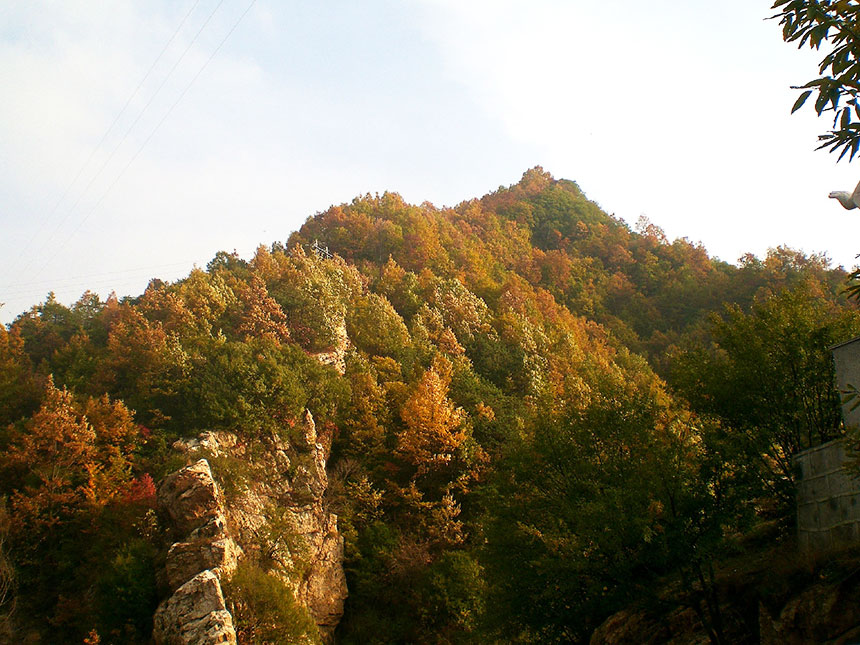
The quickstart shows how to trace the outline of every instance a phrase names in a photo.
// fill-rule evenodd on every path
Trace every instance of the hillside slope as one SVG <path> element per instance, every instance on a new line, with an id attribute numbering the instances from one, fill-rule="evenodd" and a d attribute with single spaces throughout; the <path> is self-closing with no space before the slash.
<path id="1" fill-rule="evenodd" d="M 171 524 L 155 507 L 156 482 L 199 456 L 179 456 L 174 448 L 207 432 L 226 433 L 240 449 L 210 460 L 215 481 L 238 506 L 267 478 L 264 521 L 245 534 L 237 574 L 224 574 L 226 596 L 240 639 L 260 639 L 286 620 L 295 641 L 319 638 L 306 611 L 330 634 L 336 618 L 306 601 L 313 564 L 285 573 L 325 531 L 301 526 L 302 469 L 315 473 L 313 516 L 334 517 L 343 540 L 348 599 L 335 637 L 344 643 L 583 642 L 609 616 L 631 602 L 658 602 L 668 587 L 714 635 L 740 633 L 744 624 L 721 624 L 708 576 L 752 527 L 770 521 L 781 538 L 790 534 L 790 457 L 793 451 L 842 432 L 826 346 L 860 331 L 860 314 L 839 294 L 846 272 L 782 247 L 736 266 L 710 258 L 702 247 L 681 239 L 670 243 L 656 226 L 642 221 L 636 232 L 589 201 L 575 184 L 534 168 L 516 184 L 451 208 L 407 204 L 395 193 L 361 197 L 313 216 L 285 243 L 260 248 L 248 261 L 226 252 L 174 284 L 153 280 L 141 296 L 104 302 L 89 292 L 69 308 L 49 298 L 0 331 L 0 492 L 4 496 L 0 572 L 15 583 L 0 603 L 6 633 L 50 640 L 147 642 L 156 606 L 173 591 L 159 576 L 173 540 Z M 309 416 L 327 468 L 301 461 Z"/>

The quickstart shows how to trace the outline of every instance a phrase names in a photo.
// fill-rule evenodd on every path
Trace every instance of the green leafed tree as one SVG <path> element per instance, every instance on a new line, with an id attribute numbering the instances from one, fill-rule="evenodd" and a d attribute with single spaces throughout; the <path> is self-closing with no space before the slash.
<path id="1" fill-rule="evenodd" d="M 819 149 L 828 149 L 832 152 L 840 151 L 839 160 L 847 155 L 850 161 L 860 150 L 860 105 L 857 100 L 860 95 L 860 6 L 851 0 L 777 0 L 771 7 L 779 11 L 772 18 L 779 19 L 785 42 L 796 43 L 799 48 L 808 47 L 825 53 L 819 65 L 818 77 L 797 88 L 802 90 L 791 111 L 797 111 L 814 94 L 814 108 L 819 116 L 827 113 L 833 115 L 833 126 L 828 132 L 819 136 Z"/>
<path id="2" fill-rule="evenodd" d="M 793 506 L 792 457 L 799 451 L 839 436 L 842 432 L 838 393 L 835 388 L 830 346 L 860 332 L 860 319 L 856 310 L 841 307 L 827 298 L 817 283 L 811 282 L 759 298 L 748 313 L 735 306 L 728 306 L 722 316 L 714 316 L 712 330 L 715 342 L 711 349 L 698 348 L 678 355 L 672 368 L 671 381 L 700 413 L 718 415 L 749 465 L 758 468 L 763 486 L 789 509 Z"/>

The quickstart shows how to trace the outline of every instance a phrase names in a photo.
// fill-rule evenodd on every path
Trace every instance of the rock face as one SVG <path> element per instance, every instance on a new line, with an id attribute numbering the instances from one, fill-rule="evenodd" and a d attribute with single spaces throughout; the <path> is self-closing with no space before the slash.
<path id="1" fill-rule="evenodd" d="M 764 605 L 760 605 L 759 618 L 760 641 L 762 645 L 802 645 L 808 643 L 855 643 L 860 641 L 860 584 L 854 575 L 839 584 L 820 583 L 808 588 L 798 595 L 789 599 L 774 618 Z"/>
<path id="2" fill-rule="evenodd" d="M 159 606 L 154 619 L 154 642 L 168 645 L 201 645 L 236 644 L 236 636 L 231 615 L 226 608 L 218 577 L 211 571 L 206 570 L 198 574 L 184 584 L 167 600 Z"/>
<path id="3" fill-rule="evenodd" d="M 223 497 L 215 483 L 207 459 L 200 460 L 168 476 L 161 484 L 158 491 L 158 506 L 168 520 L 175 535 L 181 540 L 172 544 L 167 554 L 165 566 L 167 581 L 174 594 L 162 603 L 156 612 L 153 636 L 156 643 L 235 643 L 236 639 L 231 617 L 226 608 L 220 584 L 221 576 L 230 574 L 236 567 L 241 551 L 227 531 Z"/>
<path id="4" fill-rule="evenodd" d="M 176 534 L 187 535 L 212 521 L 223 517 L 223 499 L 214 481 L 208 461 L 204 458 L 166 477 L 158 488 L 158 505 L 169 516 Z"/>
<path id="5" fill-rule="evenodd" d="M 231 573 L 235 569 L 240 550 L 231 538 L 224 536 L 217 536 L 213 539 L 201 539 L 193 537 L 187 542 L 174 543 L 168 551 L 166 565 L 166 572 L 171 589 L 176 589 L 199 572 L 206 570 L 213 571 L 219 578 L 223 575 Z"/>
<path id="6" fill-rule="evenodd" d="M 201 459 L 164 479 L 159 488 L 159 505 L 173 527 L 176 541 L 168 551 L 165 576 L 175 594 L 159 608 L 161 643 L 180 642 L 166 640 L 167 615 L 174 621 L 170 634 L 181 632 L 175 598 L 191 578 L 207 571 L 213 575 L 220 595 L 219 578 L 235 569 L 237 558 L 243 555 L 271 564 L 270 572 L 284 580 L 318 625 L 323 640 L 329 643 L 342 616 L 347 591 L 343 565 L 343 539 L 337 529 L 337 517 L 324 507 L 323 497 L 328 485 L 326 466 L 328 453 L 327 442 L 319 437 L 309 411 L 290 432 L 291 440 L 275 435 L 245 443 L 231 433 L 207 431 L 195 439 L 178 441 L 173 447 L 192 459 L 203 456 L 218 458 L 214 475 L 231 478 L 229 500 L 227 504 L 213 479 L 208 460 Z"/>
<path id="7" fill-rule="evenodd" d="M 313 354 L 313 357 L 323 365 L 329 365 L 335 368 L 340 375 L 345 374 L 345 359 L 346 353 L 349 347 L 349 339 L 347 333 L 345 321 L 341 321 L 335 331 L 335 340 L 333 348 L 330 351 Z"/>
<path id="8" fill-rule="evenodd" d="M 609 617 L 591 636 L 590 645 L 655 645 L 660 644 L 683 645 L 706 645 L 710 642 L 693 610 L 688 608 L 679 608 L 664 616 L 655 616 L 647 611 L 623 610 Z"/>
<path id="9" fill-rule="evenodd" d="M 229 525 L 245 549 L 265 553 L 275 564 L 274 570 L 292 589 L 298 602 L 308 609 L 318 626 L 324 640 L 331 642 L 335 628 L 340 620 L 347 591 L 343 565 L 343 539 L 337 529 L 337 517 L 324 508 L 323 497 L 328 485 L 326 470 L 327 451 L 317 434 L 315 424 L 310 412 L 306 412 L 300 424 L 295 429 L 292 443 L 275 435 L 264 440 L 264 449 L 256 451 L 254 461 L 255 473 L 246 480 L 243 490 L 232 498 L 227 513 Z M 231 453 L 240 458 L 247 449 L 237 444 Z M 273 525 L 282 532 L 280 536 L 271 534 Z"/>
<path id="10" fill-rule="evenodd" d="M 722 609 L 726 642 L 758 642 L 762 645 L 803 645 L 814 643 L 837 645 L 860 642 L 860 575 L 855 571 L 837 581 L 829 582 L 817 577 L 788 595 L 761 596 L 755 591 L 749 594 L 738 588 L 735 594 L 723 593 Z M 667 643 L 674 645 L 703 645 L 710 642 L 703 626 L 691 609 L 678 606 L 673 609 L 658 613 L 644 609 L 627 608 L 609 617 L 593 634 L 590 641 L 591 645 L 623 645 Z M 756 622 L 756 601 L 758 609 Z"/>

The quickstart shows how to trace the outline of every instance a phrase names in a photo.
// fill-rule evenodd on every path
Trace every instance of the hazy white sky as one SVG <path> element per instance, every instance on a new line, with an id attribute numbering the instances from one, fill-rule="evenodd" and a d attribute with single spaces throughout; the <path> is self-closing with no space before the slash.
<path id="1" fill-rule="evenodd" d="M 828 123 L 808 110 L 788 116 L 797 93 L 788 87 L 813 78 L 818 56 L 782 43 L 768 0 L 670 0 L 595 2 L 580 0 L 353 0 L 306 2 L 251 0 L 4 1 L 0 3 L 0 297 L 0 321 L 7 323 L 53 290 L 68 305 L 88 288 L 101 294 L 138 295 L 151 277 L 175 280 L 223 249 L 248 257 L 258 244 L 285 240 L 308 216 L 367 192 L 398 191 L 407 201 L 451 205 L 515 182 L 527 168 L 539 164 L 558 178 L 574 179 L 601 207 L 633 224 L 642 213 L 673 237 L 687 236 L 727 262 L 781 244 L 827 255 L 848 268 L 860 250 L 860 218 L 825 197 L 833 189 L 853 189 L 860 175 L 853 166 L 813 149 Z"/>

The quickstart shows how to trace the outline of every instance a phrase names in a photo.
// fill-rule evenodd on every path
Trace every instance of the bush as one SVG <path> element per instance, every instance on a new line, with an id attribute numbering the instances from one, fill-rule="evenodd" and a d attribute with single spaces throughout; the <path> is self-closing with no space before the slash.
<path id="1" fill-rule="evenodd" d="M 270 643 L 274 645 L 300 643 L 320 643 L 320 638 L 317 626 L 306 610 L 297 603 L 291 590 L 283 580 L 265 571 L 257 564 L 245 561 L 240 563 L 233 575 L 223 588 L 233 617 L 240 642 L 255 643 Z"/>
<path id="2" fill-rule="evenodd" d="M 270 339 L 252 339 L 247 342 L 215 340 L 207 348 L 206 355 L 195 364 L 185 396 L 187 404 L 183 420 L 189 428 L 222 428 L 247 432 L 252 435 L 265 431 L 279 431 L 309 408 L 320 422 L 329 419 L 346 393 L 345 386 L 339 383 L 336 372 L 319 364 L 294 345 L 280 345 Z"/>
<path id="3" fill-rule="evenodd" d="M 151 631 L 153 615 L 157 605 L 157 595 L 155 575 L 155 549 L 150 543 L 142 539 L 136 539 L 120 548 L 98 581 L 98 591 L 100 614 L 103 632 L 123 636 L 126 642 L 139 639 L 143 641 Z"/>

